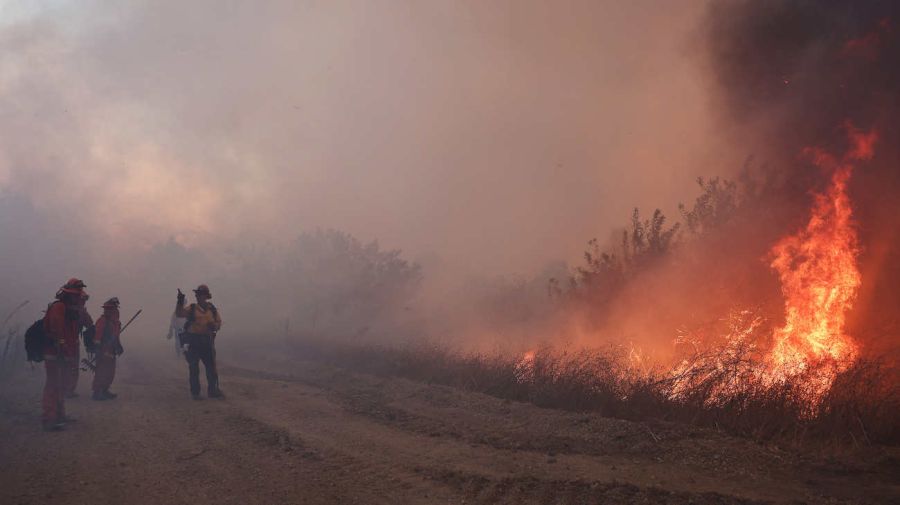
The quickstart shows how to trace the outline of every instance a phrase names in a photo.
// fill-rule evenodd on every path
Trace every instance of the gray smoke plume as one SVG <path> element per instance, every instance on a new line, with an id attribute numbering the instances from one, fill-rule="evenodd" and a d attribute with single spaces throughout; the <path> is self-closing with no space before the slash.
<path id="1" fill-rule="evenodd" d="M 576 1 L 563 5 L 531 0 L 432 2 L 411 1 L 269 2 L 169 1 L 80 2 L 58 1 L 0 3 L 0 196 L 4 210 L 0 232 L 0 309 L 28 298 L 44 301 L 71 275 L 83 276 L 97 299 L 117 294 L 126 306 L 155 304 L 133 329 L 150 332 L 166 326 L 175 289 L 210 283 L 233 330 L 235 321 L 282 326 L 288 312 L 279 290 L 216 289 L 216 278 L 234 278 L 245 258 L 288 249 L 302 232 L 336 228 L 422 263 L 425 286 L 436 296 L 473 276 L 538 272 L 550 263 L 578 258 L 587 240 L 623 223 L 634 206 L 672 210 L 695 191 L 693 177 L 732 168 L 735 156 L 722 146 L 708 116 L 705 89 L 689 42 L 706 2 Z M 248 298 L 257 298 L 245 312 L 234 313 Z"/>

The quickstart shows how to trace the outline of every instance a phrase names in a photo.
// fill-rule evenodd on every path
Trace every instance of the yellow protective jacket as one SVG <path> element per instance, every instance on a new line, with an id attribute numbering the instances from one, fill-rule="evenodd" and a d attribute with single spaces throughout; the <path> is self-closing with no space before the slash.
<path id="1" fill-rule="evenodd" d="M 186 307 L 180 303 L 176 308 L 176 316 L 188 319 L 185 328 L 186 333 L 198 335 L 213 336 L 221 327 L 222 321 L 217 309 L 210 302 L 205 309 L 198 304 L 194 303 Z"/>

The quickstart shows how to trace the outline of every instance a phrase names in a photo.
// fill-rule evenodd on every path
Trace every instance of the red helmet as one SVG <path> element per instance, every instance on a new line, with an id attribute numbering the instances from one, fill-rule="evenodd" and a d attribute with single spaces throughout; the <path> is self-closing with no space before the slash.
<path id="1" fill-rule="evenodd" d="M 60 292 L 65 293 L 81 295 L 84 295 L 84 289 L 86 285 L 82 280 L 75 278 L 70 278 L 66 283 L 60 290 Z"/>

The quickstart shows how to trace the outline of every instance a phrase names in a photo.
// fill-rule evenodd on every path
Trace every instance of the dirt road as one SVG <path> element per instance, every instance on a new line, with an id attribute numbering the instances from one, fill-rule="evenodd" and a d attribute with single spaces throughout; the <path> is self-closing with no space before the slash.
<path id="1" fill-rule="evenodd" d="M 222 364 L 221 371 L 226 400 L 191 401 L 187 392 L 185 364 L 169 354 L 149 357 L 149 351 L 132 350 L 122 358 L 115 388 L 120 399 L 103 403 L 88 400 L 88 376 L 80 384 L 81 397 L 66 404 L 78 421 L 63 433 L 42 433 L 38 428 L 42 369 L 26 370 L 0 383 L 0 498 L 1 504 L 294 504 L 590 503 L 707 504 L 742 503 L 898 503 L 900 483 L 896 452 L 875 449 L 868 457 L 826 458 L 781 451 L 709 431 L 659 423 L 646 424 L 550 410 L 438 386 L 360 375 L 310 362 L 269 361 L 264 372 Z"/>

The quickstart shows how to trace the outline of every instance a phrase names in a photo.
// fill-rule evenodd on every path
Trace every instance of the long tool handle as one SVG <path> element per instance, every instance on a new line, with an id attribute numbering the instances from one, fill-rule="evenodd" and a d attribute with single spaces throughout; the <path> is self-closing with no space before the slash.
<path id="1" fill-rule="evenodd" d="M 129 321 L 121 328 L 120 333 L 125 331 L 126 328 L 141 314 L 142 310 L 143 309 L 139 309 Z"/>
<path id="2" fill-rule="evenodd" d="M 86 359 L 82 358 L 81 362 L 83 366 L 82 365 L 81 370 L 86 371 L 96 372 L 96 366 L 95 361 L 96 359 L 90 361 Z"/>
<path id="3" fill-rule="evenodd" d="M 29 303 L 29 300 L 26 300 L 23 302 L 10 312 L 4 320 L 1 326 L 6 324 L 15 314 L 19 310 Z"/>

